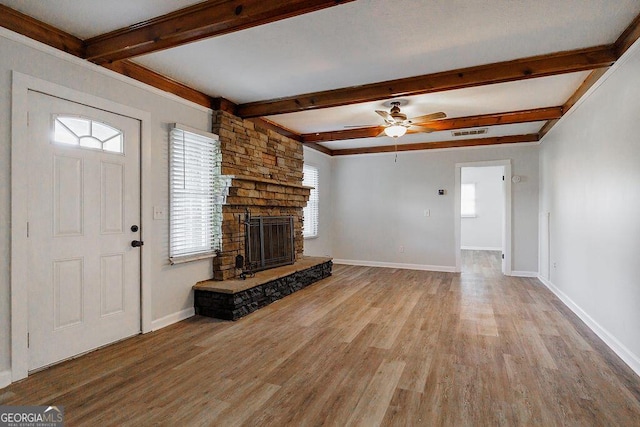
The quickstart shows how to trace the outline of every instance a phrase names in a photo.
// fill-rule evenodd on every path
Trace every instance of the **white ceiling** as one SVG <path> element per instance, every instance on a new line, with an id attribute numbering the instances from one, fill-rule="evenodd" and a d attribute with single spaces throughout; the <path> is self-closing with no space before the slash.
<path id="1" fill-rule="evenodd" d="M 83 40 L 162 15 L 200 2 L 203 0 L 0 0 L 0 3 L 65 31 Z"/>
<path id="2" fill-rule="evenodd" d="M 243 103 L 425 74 L 614 42 L 640 9 L 638 0 L 435 0 L 358 0 L 340 6 L 156 53 L 139 57 L 136 61 L 207 93 L 219 95 L 238 103 Z"/>
<path id="3" fill-rule="evenodd" d="M 238 104 L 420 75 L 560 51 L 613 43 L 640 12 L 639 0 L 358 0 L 346 4 L 135 58 L 136 62 L 212 96 L 222 96 Z M 584 72 L 410 97 L 404 111 L 409 117 L 443 110 L 450 118 L 562 105 L 589 74 Z M 158 16 L 198 2 L 191 0 L 0 0 L 4 4 L 84 39 Z M 341 130 L 348 125 L 380 125 L 382 120 L 372 111 L 383 108 L 382 101 L 267 117 L 271 121 L 300 133 L 308 133 Z M 388 144 L 387 137 L 324 143 L 329 148 L 363 147 Z M 491 136 L 538 132 L 543 123 L 494 127 Z M 446 131 L 430 134 L 406 135 L 401 143 L 446 140 Z"/>

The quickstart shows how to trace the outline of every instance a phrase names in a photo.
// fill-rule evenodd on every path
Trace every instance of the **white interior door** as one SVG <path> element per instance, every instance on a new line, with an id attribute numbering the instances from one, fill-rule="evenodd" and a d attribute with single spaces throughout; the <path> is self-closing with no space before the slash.
<path id="1" fill-rule="evenodd" d="M 140 124 L 137 120 L 36 92 L 29 91 L 29 173 L 28 228 L 29 370 L 38 369 L 140 332 L 140 247 L 132 247 L 131 242 L 140 238 Z"/>

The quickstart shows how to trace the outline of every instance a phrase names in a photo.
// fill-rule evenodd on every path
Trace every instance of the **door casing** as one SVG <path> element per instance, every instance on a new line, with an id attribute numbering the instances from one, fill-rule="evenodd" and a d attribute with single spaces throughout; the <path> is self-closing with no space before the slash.
<path id="1" fill-rule="evenodd" d="M 26 219 L 28 212 L 27 168 L 23 167 L 28 163 L 28 91 L 39 92 L 137 119 L 141 124 L 140 158 L 141 200 L 141 238 L 148 246 L 153 246 L 152 223 L 151 192 L 144 190 L 151 188 L 151 114 L 144 111 L 17 72 L 12 71 L 11 164 L 11 342 L 11 380 L 15 382 L 28 376 L 28 344 L 27 340 L 28 326 L 28 265 L 27 258 L 28 248 Z M 150 332 L 152 327 L 151 272 L 151 250 L 141 250 L 141 321 L 142 333 Z"/>
<path id="2" fill-rule="evenodd" d="M 503 166 L 505 178 L 505 197 L 503 221 L 504 227 L 503 233 L 504 243 L 503 251 L 504 255 L 504 269 L 503 274 L 508 276 L 512 274 L 512 218 L 511 220 L 512 210 L 511 177 L 512 177 L 511 166 L 511 159 L 506 160 L 484 161 L 464 163 L 455 163 L 455 210 L 454 208 L 455 221 L 454 235 L 455 243 L 456 272 L 461 272 L 461 203 L 460 199 L 461 195 L 461 168 L 468 167 Z"/>

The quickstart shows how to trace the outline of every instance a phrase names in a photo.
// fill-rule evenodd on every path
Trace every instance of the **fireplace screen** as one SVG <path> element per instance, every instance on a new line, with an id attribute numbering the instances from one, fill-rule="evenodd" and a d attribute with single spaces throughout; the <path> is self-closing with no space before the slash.
<path id="1" fill-rule="evenodd" d="M 295 255 L 293 217 L 289 216 L 261 216 L 259 217 L 249 217 L 245 224 L 246 228 L 245 238 L 246 266 L 247 270 L 253 272 L 264 270 L 275 267 L 294 263 L 295 259 Z"/>

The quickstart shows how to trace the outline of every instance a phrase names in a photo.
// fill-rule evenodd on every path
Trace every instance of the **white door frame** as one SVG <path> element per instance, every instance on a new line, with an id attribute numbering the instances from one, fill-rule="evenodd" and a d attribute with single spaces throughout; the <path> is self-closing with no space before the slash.
<path id="1" fill-rule="evenodd" d="M 477 162 L 455 163 L 455 227 L 454 231 L 456 262 L 456 272 L 461 272 L 461 173 L 462 167 L 477 167 L 500 166 L 504 166 L 505 182 L 505 194 L 503 230 L 504 242 L 503 252 L 505 259 L 503 274 L 508 275 L 512 274 L 511 252 L 512 248 L 512 236 L 511 215 L 512 211 L 511 176 L 511 159 L 506 160 L 484 161 Z"/>
<path id="2" fill-rule="evenodd" d="M 144 189 L 150 189 L 151 175 L 151 117 L 150 113 L 17 72 L 13 70 L 12 77 L 11 160 L 11 366 L 12 382 L 28 377 L 28 348 L 27 344 L 28 318 L 28 247 L 26 218 L 28 213 L 28 167 L 28 139 L 29 135 L 27 118 L 29 90 L 36 91 L 139 120 L 141 124 L 140 180 L 141 184 L 141 238 L 149 247 L 153 246 L 151 228 L 152 221 L 151 192 Z M 151 250 L 141 250 L 141 328 L 143 333 L 150 332 L 152 320 L 151 281 Z"/>

